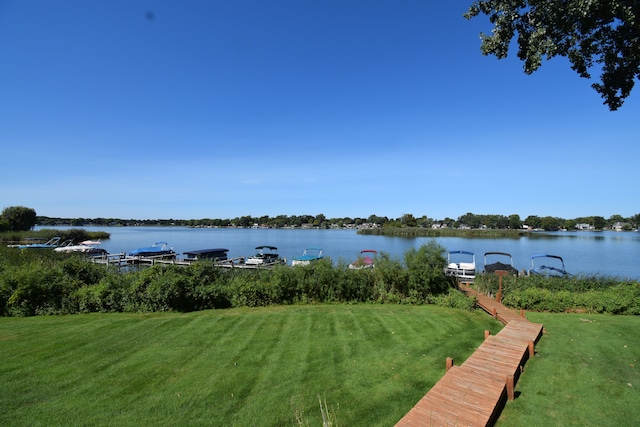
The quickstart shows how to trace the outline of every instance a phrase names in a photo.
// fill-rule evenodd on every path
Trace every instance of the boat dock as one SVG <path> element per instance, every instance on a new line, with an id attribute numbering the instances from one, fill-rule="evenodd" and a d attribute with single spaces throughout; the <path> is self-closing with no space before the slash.
<path id="1" fill-rule="evenodd" d="M 490 426 L 495 424 L 506 402 L 515 399 L 514 387 L 524 369 L 525 362 L 534 355 L 536 343 L 543 334 L 543 325 L 530 322 L 524 317 L 522 311 L 519 315 L 493 299 L 479 293 L 468 286 L 461 284 L 460 288 L 470 296 L 476 297 L 479 307 L 507 326 L 494 336 L 490 335 L 489 331 L 485 331 L 485 340 L 467 360 L 459 366 L 455 366 L 452 359 L 446 358 L 446 373 L 408 413 L 397 423 L 395 427 L 478 426 Z"/>
<path id="2" fill-rule="evenodd" d="M 170 257 L 165 255 L 153 256 L 133 256 L 122 253 L 91 257 L 91 262 L 95 264 L 119 267 L 140 266 L 167 265 L 190 266 L 197 262 L 210 262 L 217 267 L 224 268 L 255 269 L 272 269 L 278 262 L 259 264 L 245 264 L 245 257 L 239 257 L 216 261 L 201 260 L 189 258 L 183 259 L 179 259 L 174 256 Z"/>

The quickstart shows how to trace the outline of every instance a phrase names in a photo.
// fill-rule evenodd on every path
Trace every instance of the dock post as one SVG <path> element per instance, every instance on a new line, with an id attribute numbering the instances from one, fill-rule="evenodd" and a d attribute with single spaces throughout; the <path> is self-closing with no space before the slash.
<path id="1" fill-rule="evenodd" d="M 503 270 L 496 270 L 495 273 L 499 278 L 499 288 L 498 292 L 496 296 L 496 300 L 499 304 L 501 302 L 503 290 L 502 292 L 502 282 L 503 276 L 507 275 L 509 271 Z"/>
<path id="2" fill-rule="evenodd" d="M 490 336 L 490 332 L 489 330 L 485 330 L 484 332 L 485 340 Z"/>
<path id="3" fill-rule="evenodd" d="M 453 358 L 449 357 L 447 357 L 446 360 L 446 370 L 448 373 L 449 369 L 453 366 Z"/>
<path id="4" fill-rule="evenodd" d="M 506 380 L 507 395 L 509 401 L 513 401 L 515 397 L 514 384 L 514 376 L 512 375 L 507 375 Z"/>
<path id="5" fill-rule="evenodd" d="M 533 357 L 535 354 L 535 349 L 534 342 L 531 340 L 529 340 L 528 345 L 529 357 Z"/>

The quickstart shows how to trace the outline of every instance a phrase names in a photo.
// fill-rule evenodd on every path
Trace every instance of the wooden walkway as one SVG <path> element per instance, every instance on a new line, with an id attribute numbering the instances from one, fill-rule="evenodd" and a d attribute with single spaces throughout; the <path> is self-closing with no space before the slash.
<path id="1" fill-rule="evenodd" d="M 454 366 L 452 359 L 447 359 L 447 372 L 422 399 L 397 423 L 395 427 L 490 426 L 494 424 L 507 401 L 514 399 L 514 387 L 528 358 L 533 356 L 535 343 L 541 338 L 543 325 L 530 322 L 520 314 L 514 312 L 489 297 L 479 294 L 468 286 L 461 285 L 461 289 L 470 296 L 476 296 L 479 306 L 506 325 L 497 335 L 492 336 L 485 330 L 485 340 L 475 352 L 460 366 Z"/>

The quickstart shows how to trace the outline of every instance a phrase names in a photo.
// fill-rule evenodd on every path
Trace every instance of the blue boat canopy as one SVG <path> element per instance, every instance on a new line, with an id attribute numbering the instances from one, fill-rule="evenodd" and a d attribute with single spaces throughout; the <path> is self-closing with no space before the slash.
<path id="1" fill-rule="evenodd" d="M 474 255 L 474 253 L 469 251 L 459 250 L 455 250 L 457 251 L 450 251 L 447 253 L 452 254 L 461 254 L 470 255 Z"/>

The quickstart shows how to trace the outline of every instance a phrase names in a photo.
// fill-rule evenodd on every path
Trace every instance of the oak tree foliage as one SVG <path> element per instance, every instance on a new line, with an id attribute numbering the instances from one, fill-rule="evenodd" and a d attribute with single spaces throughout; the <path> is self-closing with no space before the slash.
<path id="1" fill-rule="evenodd" d="M 584 78 L 591 79 L 591 72 L 600 72 L 600 80 L 591 86 L 599 93 L 610 110 L 617 110 L 630 94 L 636 80 L 640 78 L 640 0 L 564 0 L 560 1 L 538 0 L 487 0 L 474 2 L 465 15 L 468 20 L 481 14 L 488 16 L 493 28 L 491 34 L 481 33 L 481 50 L 484 55 L 494 55 L 499 59 L 506 58 L 512 40 L 516 38 L 518 50 L 517 57 L 524 62 L 524 73 L 531 74 L 540 67 L 543 58 L 550 59 L 556 56 L 567 57 L 571 64 L 571 68 Z"/>

